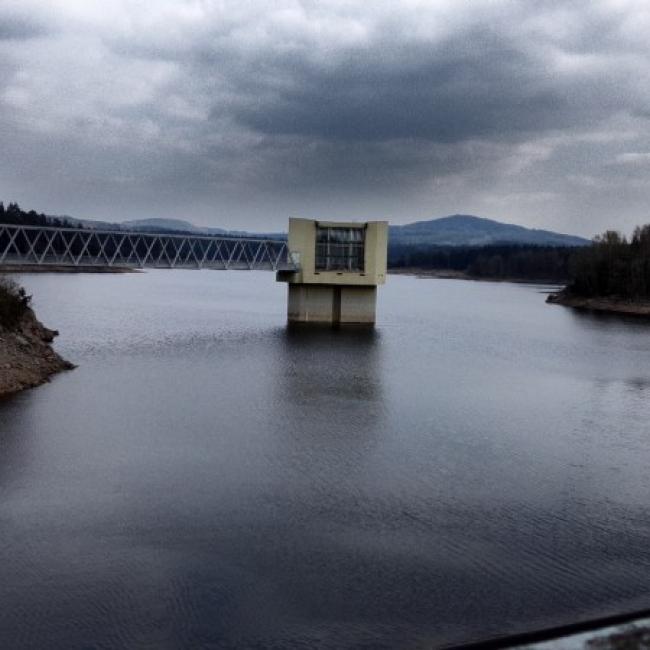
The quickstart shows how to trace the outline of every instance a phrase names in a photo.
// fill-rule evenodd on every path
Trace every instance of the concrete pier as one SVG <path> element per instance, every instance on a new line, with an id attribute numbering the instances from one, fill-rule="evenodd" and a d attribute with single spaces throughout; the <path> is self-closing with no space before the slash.
<path id="1" fill-rule="evenodd" d="M 298 270 L 278 272 L 277 279 L 288 283 L 288 320 L 292 322 L 337 324 L 349 323 L 374 324 L 376 319 L 376 306 L 377 286 L 385 282 L 387 255 L 387 222 L 322 222 L 304 219 L 290 219 L 288 244 L 290 256 Z"/>

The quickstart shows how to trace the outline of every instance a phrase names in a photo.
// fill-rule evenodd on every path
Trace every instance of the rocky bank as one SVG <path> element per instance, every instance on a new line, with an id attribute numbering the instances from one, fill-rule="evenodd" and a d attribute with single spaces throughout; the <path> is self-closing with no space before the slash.
<path id="1" fill-rule="evenodd" d="M 15 328 L 5 328 L 0 325 L 0 397 L 28 388 L 37 386 L 47 381 L 51 375 L 64 370 L 73 369 L 73 365 L 61 357 L 52 349 L 51 344 L 54 338 L 59 333 L 43 326 L 37 319 L 31 309 L 27 309 Z"/>
<path id="2" fill-rule="evenodd" d="M 571 295 L 564 290 L 558 293 L 550 294 L 547 298 L 547 302 L 553 304 L 558 304 L 575 308 L 617 314 L 650 317 L 650 301 L 625 300 L 612 297 L 594 297 L 590 298 Z"/>

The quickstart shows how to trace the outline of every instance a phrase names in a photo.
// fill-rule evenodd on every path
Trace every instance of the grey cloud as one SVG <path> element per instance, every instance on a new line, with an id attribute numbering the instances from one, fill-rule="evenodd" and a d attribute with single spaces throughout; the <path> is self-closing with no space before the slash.
<path id="1" fill-rule="evenodd" d="M 449 143 L 479 137 L 503 139 L 515 134 L 588 126 L 618 111 L 639 112 L 650 98 L 643 91 L 636 71 L 647 63 L 647 47 L 636 64 L 629 57 L 634 48 L 619 35 L 621 17 L 586 8 L 572 16 L 584 19 L 568 37 L 553 34 L 535 37 L 517 30 L 517 21 L 534 15 L 536 10 L 521 11 L 522 3 L 511 3 L 519 9 L 506 24 L 476 21 L 432 42 L 410 39 L 407 30 L 385 27 L 367 43 L 351 47 L 343 43 L 324 49 L 304 38 L 288 49 L 263 41 L 256 47 L 240 43 L 221 25 L 201 36 L 195 44 L 176 40 L 166 44 L 164 36 L 136 43 L 115 40 L 112 45 L 120 52 L 178 62 L 191 76 L 220 80 L 229 99 L 219 96 L 212 113 L 218 115 L 228 114 L 242 126 L 267 135 L 297 135 L 337 140 L 386 140 L 394 138 L 422 138 Z M 564 71 L 559 69 L 554 57 L 560 54 L 573 59 Z M 547 10 L 562 7 L 563 3 L 547 2 L 540 5 Z M 603 60 L 588 62 L 600 56 Z"/>
<path id="2" fill-rule="evenodd" d="M 3 10 L 0 6 L 0 40 L 24 40 L 46 35 L 51 32 L 51 28 L 44 19 L 31 15 L 26 11 L 15 11 Z"/>

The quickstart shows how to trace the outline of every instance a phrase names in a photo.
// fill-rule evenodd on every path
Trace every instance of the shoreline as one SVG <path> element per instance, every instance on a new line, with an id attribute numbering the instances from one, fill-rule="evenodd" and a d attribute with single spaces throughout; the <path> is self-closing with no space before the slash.
<path id="1" fill-rule="evenodd" d="M 402 268 L 388 269 L 388 275 L 403 275 L 414 276 L 420 279 L 446 279 L 463 280 L 479 282 L 503 282 L 521 284 L 549 285 L 560 286 L 564 284 L 564 281 L 538 278 L 536 279 L 528 279 L 509 277 L 481 277 L 473 276 L 463 271 L 459 271 L 440 269 L 422 269 L 415 267 L 406 267 Z"/>
<path id="2" fill-rule="evenodd" d="M 634 316 L 646 318 L 650 318 L 650 301 L 635 301 L 604 297 L 596 298 L 591 298 L 569 295 L 563 292 L 550 294 L 545 301 L 550 304 L 556 304 L 581 310 L 628 316 Z"/>
<path id="3" fill-rule="evenodd" d="M 414 276 L 420 278 L 450 279 L 469 280 L 474 279 L 463 271 L 428 269 L 423 269 L 415 267 L 402 267 L 393 269 L 389 268 L 386 272 L 390 275 L 405 275 Z"/>
<path id="4" fill-rule="evenodd" d="M 17 327 L 13 328 L 0 327 L 0 399 L 45 383 L 56 373 L 73 369 L 74 365 L 63 358 L 50 346 L 58 332 L 45 327 L 36 317 L 32 310 L 28 309 L 21 319 Z"/>
<path id="5" fill-rule="evenodd" d="M 0 267 L 0 273 L 13 274 L 44 273 L 68 273 L 72 274 L 81 273 L 108 273 L 112 274 L 129 273 L 137 273 L 141 271 L 132 267 L 118 267 L 96 266 L 88 265 L 75 267 L 59 265 L 42 265 L 44 266 L 25 264 L 5 264 Z"/>

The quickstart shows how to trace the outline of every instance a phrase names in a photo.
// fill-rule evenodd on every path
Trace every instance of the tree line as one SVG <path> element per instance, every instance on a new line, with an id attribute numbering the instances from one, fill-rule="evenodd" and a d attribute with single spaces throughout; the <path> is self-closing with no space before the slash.
<path id="1" fill-rule="evenodd" d="M 626 299 L 650 299 L 650 223 L 635 229 L 629 241 L 624 235 L 614 231 L 607 231 L 594 239 L 592 245 L 575 253 L 572 260 L 569 283 L 567 287 L 567 292 L 574 295 L 589 297 L 605 296 Z"/>
<path id="2" fill-rule="evenodd" d="M 38 226 L 45 227 L 49 226 L 58 227 L 82 228 L 81 224 L 73 223 L 64 218 L 53 217 L 31 210 L 27 212 L 22 210 L 17 203 L 11 202 L 5 207 L 4 203 L 0 200 L 0 223 L 19 225 Z"/>
<path id="3" fill-rule="evenodd" d="M 463 246 L 421 246 L 389 243 L 388 260 L 389 269 L 414 268 L 428 270 L 456 271 L 472 277 L 488 279 L 542 280 L 550 282 L 566 282 L 569 278 L 570 260 L 577 249 L 569 247 L 561 247 L 526 245 L 510 245 L 506 244 L 477 247 Z"/>

